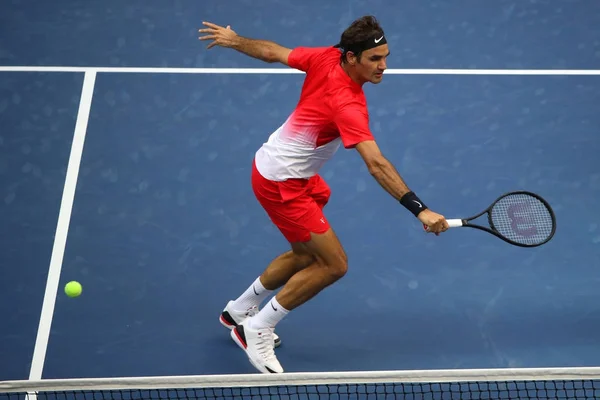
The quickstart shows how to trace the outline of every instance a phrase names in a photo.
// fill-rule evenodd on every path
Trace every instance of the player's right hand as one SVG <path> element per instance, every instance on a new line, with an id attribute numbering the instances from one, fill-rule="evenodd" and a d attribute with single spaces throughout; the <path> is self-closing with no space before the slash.
<path id="1" fill-rule="evenodd" d="M 418 218 L 424 225 L 426 227 L 427 231 L 438 235 L 443 232 L 450 228 L 444 216 L 434 212 L 428 209 L 427 209 L 418 214 Z"/>
<path id="2" fill-rule="evenodd" d="M 235 42 L 237 36 L 236 32 L 232 30 L 230 26 L 224 27 L 208 22 L 202 22 L 202 24 L 209 28 L 199 29 L 199 33 L 204 33 L 205 35 L 199 37 L 199 40 L 214 40 L 206 47 L 209 49 L 217 45 L 224 47 L 231 47 Z"/>

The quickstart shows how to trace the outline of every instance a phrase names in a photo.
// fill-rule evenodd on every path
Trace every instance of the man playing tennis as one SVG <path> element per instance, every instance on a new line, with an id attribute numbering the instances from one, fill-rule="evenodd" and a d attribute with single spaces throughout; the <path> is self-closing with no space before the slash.
<path id="1" fill-rule="evenodd" d="M 236 50 L 251 57 L 270 63 L 276 62 L 306 72 L 300 99 L 294 111 L 257 151 L 252 165 L 251 184 L 257 199 L 273 222 L 290 243 L 291 250 L 276 257 L 259 277 L 235 300 L 229 302 L 220 316 L 221 323 L 231 329 L 231 337 L 246 353 L 253 366 L 263 373 L 280 373 L 284 370 L 276 357 L 274 347 L 280 343 L 274 332 L 275 326 L 289 313 L 344 276 L 348 267 L 346 253 L 323 213 L 330 196 L 329 186 L 318 173 L 326 161 L 331 158 L 341 145 L 347 149 L 355 149 L 361 156 L 375 180 L 392 196 L 411 212 L 436 235 L 449 229 L 443 216 L 432 211 L 409 189 L 394 167 L 382 154 L 369 128 L 369 117 L 362 87 L 367 82 L 379 84 L 382 80 L 389 51 L 383 30 L 374 16 L 365 16 L 355 21 L 342 33 L 340 42 L 337 46 L 285 48 L 271 41 L 250 39 L 239 36 L 232 29 L 205 22 L 200 40 L 212 40 L 207 48 L 219 46 Z M 259 311 L 259 305 L 279 287 L 279 292 Z"/>

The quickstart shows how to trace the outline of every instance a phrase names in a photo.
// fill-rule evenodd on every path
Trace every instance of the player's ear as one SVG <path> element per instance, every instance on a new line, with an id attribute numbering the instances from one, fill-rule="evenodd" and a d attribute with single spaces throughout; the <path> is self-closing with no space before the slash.
<path id="1" fill-rule="evenodd" d="M 351 65 L 355 65 L 357 63 L 357 59 L 356 55 L 352 51 L 348 51 L 346 54 L 346 58 L 347 62 Z"/>

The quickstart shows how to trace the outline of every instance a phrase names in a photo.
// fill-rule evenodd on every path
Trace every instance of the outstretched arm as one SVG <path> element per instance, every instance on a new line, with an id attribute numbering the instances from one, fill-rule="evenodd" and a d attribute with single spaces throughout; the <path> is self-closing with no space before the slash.
<path id="1" fill-rule="evenodd" d="M 369 128 L 369 121 L 368 114 L 365 104 L 353 97 L 349 92 L 346 97 L 341 99 L 337 106 L 334 119 L 340 133 L 344 147 L 356 149 L 365 163 L 370 173 L 380 185 L 423 223 L 429 227 L 429 231 L 437 235 L 450 227 L 443 216 L 428 209 L 426 205 L 411 191 L 392 163 L 384 157 Z"/>
<path id="2" fill-rule="evenodd" d="M 199 33 L 206 34 L 198 38 L 201 40 L 213 40 L 207 47 L 209 49 L 215 46 L 219 46 L 236 50 L 244 54 L 268 63 L 273 63 L 278 62 L 288 66 L 288 59 L 291 49 L 282 46 L 272 41 L 246 38 L 238 35 L 232 30 L 230 26 L 222 27 L 209 22 L 201 23 L 208 28 L 199 29 Z"/>

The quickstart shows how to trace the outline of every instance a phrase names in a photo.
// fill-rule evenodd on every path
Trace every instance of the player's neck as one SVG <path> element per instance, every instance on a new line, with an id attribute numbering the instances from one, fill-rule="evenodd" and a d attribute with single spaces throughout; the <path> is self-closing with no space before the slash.
<path id="1" fill-rule="evenodd" d="M 362 80 L 356 70 L 349 65 L 344 63 L 341 63 L 341 67 L 350 78 L 356 83 L 360 86 L 363 86 L 366 81 Z"/>

